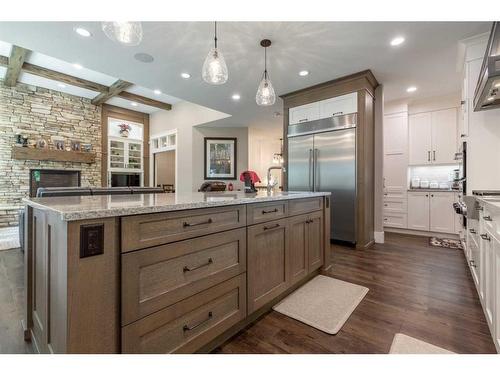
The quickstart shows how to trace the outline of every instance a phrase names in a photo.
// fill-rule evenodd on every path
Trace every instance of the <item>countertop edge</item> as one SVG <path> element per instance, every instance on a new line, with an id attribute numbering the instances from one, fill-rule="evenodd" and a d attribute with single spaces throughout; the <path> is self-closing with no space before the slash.
<path id="1" fill-rule="evenodd" d="M 183 203 L 146 207 L 131 207 L 119 208 L 95 209 L 84 212 L 63 212 L 53 207 L 25 198 L 22 200 L 25 205 L 38 209 L 50 211 L 59 215 L 61 221 L 72 221 L 87 220 L 114 217 L 138 215 L 177 211 L 184 210 L 247 204 L 285 200 L 289 200 L 309 198 L 321 196 L 330 196 L 331 192 L 312 192 L 310 193 L 293 193 L 292 195 L 263 197 L 243 197 L 235 200 L 203 202 Z"/>

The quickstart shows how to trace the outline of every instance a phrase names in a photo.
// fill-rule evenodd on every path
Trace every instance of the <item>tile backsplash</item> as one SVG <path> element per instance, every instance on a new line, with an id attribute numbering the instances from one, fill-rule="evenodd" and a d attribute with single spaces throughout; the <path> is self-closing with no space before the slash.
<path id="1" fill-rule="evenodd" d="M 458 169 L 459 165 L 441 165 L 439 166 L 410 166 L 409 169 L 410 181 L 414 178 L 420 178 L 420 180 L 436 181 L 439 183 L 451 183 L 452 179 L 452 174 L 454 169 Z"/>

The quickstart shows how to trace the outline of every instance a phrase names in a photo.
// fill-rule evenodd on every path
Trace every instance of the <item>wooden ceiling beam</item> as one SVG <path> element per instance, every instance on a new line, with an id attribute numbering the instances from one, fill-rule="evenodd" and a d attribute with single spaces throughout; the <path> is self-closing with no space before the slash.
<path id="1" fill-rule="evenodd" d="M 146 105 L 165 110 L 171 110 L 172 106 L 171 104 L 152 99 L 135 94 L 129 92 L 123 91 L 117 95 L 117 96 L 122 98 Z"/>
<path id="2" fill-rule="evenodd" d="M 59 72 L 25 62 L 22 66 L 22 70 L 28 73 L 48 79 L 93 91 L 101 93 L 91 101 L 95 101 L 100 95 L 108 93 L 114 85 L 119 86 L 126 83 L 130 86 L 131 84 L 125 81 L 120 80 L 114 83 L 111 87 Z M 135 94 L 120 90 L 116 96 L 139 103 L 165 110 L 171 110 L 171 104 L 152 99 Z M 9 67 L 9 58 L 5 56 L 0 56 L 0 66 Z M 117 84 L 121 81 L 120 85 Z"/>
<path id="3" fill-rule="evenodd" d="M 132 86 L 132 83 L 122 80 L 118 80 L 110 86 L 107 90 L 102 92 L 94 98 L 92 99 L 91 103 L 95 105 L 100 105 L 104 103 L 111 98 L 119 94 L 126 89 L 131 86 Z"/>
<path id="4" fill-rule="evenodd" d="M 6 86 L 13 87 L 15 86 L 17 82 L 23 66 L 24 62 L 26 56 L 29 51 L 19 46 L 13 45 L 10 56 L 8 59 L 7 71 L 5 75 L 4 83 Z"/>

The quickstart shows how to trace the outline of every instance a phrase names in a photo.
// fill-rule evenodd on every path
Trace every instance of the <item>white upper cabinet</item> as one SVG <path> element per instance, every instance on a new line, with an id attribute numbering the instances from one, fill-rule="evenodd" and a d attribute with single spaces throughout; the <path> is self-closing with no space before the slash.
<path id="1" fill-rule="evenodd" d="M 408 147 L 408 143 L 407 139 L 408 135 L 408 119 L 407 112 L 400 113 L 394 114 L 384 116 L 384 155 L 397 154 L 405 154 Z"/>
<path id="2" fill-rule="evenodd" d="M 289 109 L 289 125 L 290 125 L 317 120 L 319 119 L 319 106 L 320 108 L 319 102 L 314 102 L 316 103 L 312 103 L 292 108 Z"/>
<path id="3" fill-rule="evenodd" d="M 457 112 L 455 108 L 449 109 L 432 112 L 432 162 L 436 164 L 452 164 L 457 162 L 454 159 L 457 148 Z"/>
<path id="4" fill-rule="evenodd" d="M 440 164 L 453 164 L 457 162 L 454 159 L 457 148 L 457 110 L 454 108 L 431 112 L 427 112 L 410 115 L 409 122 L 409 165 Z"/>
<path id="5" fill-rule="evenodd" d="M 320 119 L 343 115 L 357 112 L 357 92 L 352 93 L 332 98 L 312 103 L 295 107 L 289 109 L 289 125 L 300 124 L 298 123 L 308 122 Z"/>
<path id="6" fill-rule="evenodd" d="M 320 118 L 327 118 L 342 115 L 353 113 L 357 113 L 357 92 L 325 100 L 319 102 L 320 108 Z"/>
<path id="7" fill-rule="evenodd" d="M 451 233 L 455 233 L 455 213 L 452 207 L 455 200 L 455 195 L 448 192 L 430 192 L 430 231 L 434 232 Z"/>
<path id="8" fill-rule="evenodd" d="M 418 165 L 431 164 L 431 151 L 432 147 L 431 136 L 432 132 L 431 129 L 431 113 L 427 112 L 425 113 L 421 113 L 409 116 L 409 165 Z"/>

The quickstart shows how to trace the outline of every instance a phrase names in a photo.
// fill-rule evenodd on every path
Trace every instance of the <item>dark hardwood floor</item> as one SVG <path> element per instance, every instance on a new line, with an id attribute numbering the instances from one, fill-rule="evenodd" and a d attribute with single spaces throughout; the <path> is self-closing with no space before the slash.
<path id="1" fill-rule="evenodd" d="M 402 333 L 458 353 L 495 353 L 495 348 L 470 274 L 462 251 L 428 246 L 428 238 L 386 233 L 386 243 L 365 251 L 359 251 L 339 246 L 332 246 L 334 267 L 330 275 L 336 278 L 368 287 L 369 292 L 337 335 L 330 335 L 273 311 L 267 314 L 214 351 L 218 353 L 388 353 L 395 333 Z"/>
<path id="2" fill-rule="evenodd" d="M 214 353 L 388 353 L 395 333 L 402 333 L 459 353 L 495 353 L 495 349 L 462 251 L 430 247 L 427 238 L 390 234 L 386 234 L 386 243 L 365 251 L 359 251 L 339 246 L 332 246 L 334 266 L 331 276 L 368 287 L 369 292 L 337 335 L 332 336 L 273 311 L 265 315 L 217 349 Z M 23 259 L 20 250 L 0 251 L 0 353 L 28 353 L 32 351 L 31 346 L 23 341 L 21 325 L 23 293 Z"/>

